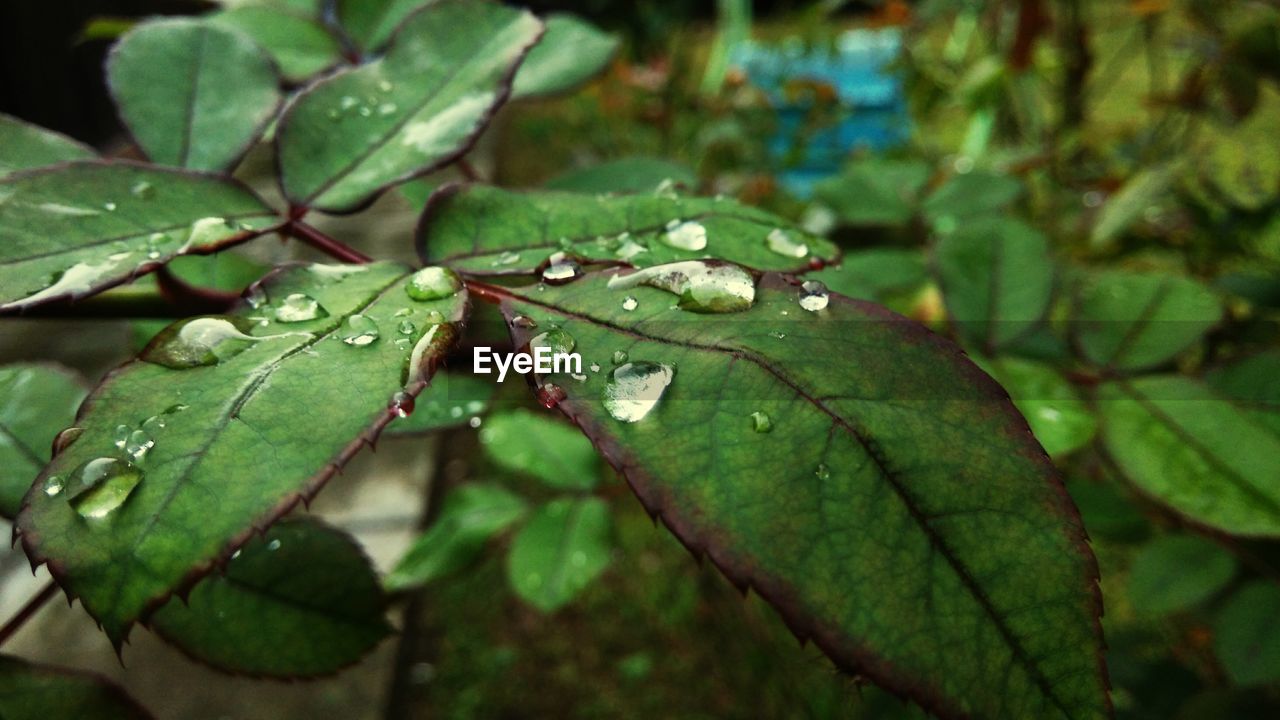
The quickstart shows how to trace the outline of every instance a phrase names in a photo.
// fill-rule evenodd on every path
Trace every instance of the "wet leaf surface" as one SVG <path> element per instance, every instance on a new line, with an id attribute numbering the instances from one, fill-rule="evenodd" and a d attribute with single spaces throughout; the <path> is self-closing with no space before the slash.
<path id="1" fill-rule="evenodd" d="M 50 364 L 15 364 L 0 367 L 0 516 L 11 519 L 17 514 L 23 497 L 40 471 L 49 460 L 51 443 L 59 432 L 71 425 L 77 408 L 87 392 L 83 380 L 68 369 Z"/>

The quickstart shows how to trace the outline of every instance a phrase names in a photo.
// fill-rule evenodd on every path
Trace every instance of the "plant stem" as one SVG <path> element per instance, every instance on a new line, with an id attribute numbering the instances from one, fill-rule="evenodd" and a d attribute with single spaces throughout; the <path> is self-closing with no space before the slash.
<path id="1" fill-rule="evenodd" d="M 457 159 L 456 164 L 458 169 L 469 182 L 485 182 L 484 178 L 474 166 L 465 157 Z"/>
<path id="2" fill-rule="evenodd" d="M 55 596 L 58 589 L 57 584 L 51 580 L 8 621 L 0 630 L 0 645 L 2 645 L 15 633 L 51 599 Z"/>
<path id="3" fill-rule="evenodd" d="M 373 258 L 331 237 L 317 229 L 299 220 L 292 220 L 284 228 L 285 233 L 344 263 L 363 264 L 372 262 Z"/>

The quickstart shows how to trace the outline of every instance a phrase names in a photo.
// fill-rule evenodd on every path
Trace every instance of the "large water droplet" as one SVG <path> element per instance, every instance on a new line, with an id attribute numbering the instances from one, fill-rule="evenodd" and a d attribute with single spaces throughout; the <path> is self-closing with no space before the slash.
<path id="1" fill-rule="evenodd" d="M 569 353 L 576 347 L 576 341 L 568 332 L 558 327 L 553 327 L 548 330 L 533 337 L 529 342 L 530 350 L 536 351 L 538 347 L 546 347 L 552 354 Z"/>
<path id="2" fill-rule="evenodd" d="M 749 309 L 755 300 L 755 284 L 752 275 L 739 266 L 725 262 L 699 260 L 672 263 L 647 268 L 623 275 L 614 275 L 607 284 L 613 289 L 647 285 L 671 292 L 679 296 L 679 307 L 689 311 L 704 313 L 722 313 L 737 312 Z"/>
<path id="3" fill-rule="evenodd" d="M 802 258 L 809 254 L 809 250 L 806 244 L 793 240 L 787 232 L 779 228 L 775 228 L 769 232 L 766 238 L 766 245 L 770 251 L 783 256 L 795 258 Z"/>
<path id="4" fill-rule="evenodd" d="M 676 219 L 667 224 L 663 238 L 664 242 L 674 248 L 691 251 L 700 251 L 705 249 L 707 245 L 707 233 L 705 227 L 697 221 L 683 221 Z"/>
<path id="5" fill-rule="evenodd" d="M 340 337 L 345 344 L 360 347 L 370 345 L 379 338 L 379 330 L 375 320 L 365 315 L 355 314 L 348 317 L 343 325 Z"/>
<path id="6" fill-rule="evenodd" d="M 811 312 L 816 312 L 825 309 L 829 303 L 829 292 L 823 283 L 811 280 L 803 283 L 801 287 L 799 303 L 802 308 Z"/>
<path id="7" fill-rule="evenodd" d="M 603 405 L 613 418 L 622 422 L 631 423 L 640 421 L 653 410 L 674 378 L 675 370 L 673 366 L 647 361 L 635 361 L 618 366 L 612 372 L 604 389 Z"/>
<path id="8" fill-rule="evenodd" d="M 303 322 L 328 317 L 329 313 L 313 298 L 303 293 L 292 293 L 284 298 L 274 312 L 276 320 L 283 323 Z"/>
<path id="9" fill-rule="evenodd" d="M 550 259 L 549 263 L 542 273 L 542 280 L 548 284 L 557 285 L 569 283 L 583 275 L 582 269 L 575 261 L 566 258 L 564 253 L 555 253 Z"/>
<path id="10" fill-rule="evenodd" d="M 236 316 L 207 316 L 187 319 L 174 323 L 158 334 L 139 355 L 142 360 L 176 369 L 214 365 L 235 356 L 260 340 L 245 332 L 253 327 L 252 322 L 245 318 Z"/>
<path id="11" fill-rule="evenodd" d="M 15 307 L 32 304 L 56 297 L 81 295 L 86 292 L 105 275 L 115 267 L 115 263 L 109 260 L 99 263 L 80 262 L 62 272 L 53 274 L 50 278 L 46 287 L 10 304 Z"/>
<path id="12" fill-rule="evenodd" d="M 756 411 L 751 414 L 752 425 L 756 433 L 767 433 L 771 431 L 773 427 L 772 421 L 768 414 L 761 411 Z"/>
<path id="13" fill-rule="evenodd" d="M 73 509 L 83 517 L 94 519 L 104 518 L 123 504 L 144 477 L 142 471 L 130 462 L 118 458 L 102 457 L 84 462 L 70 474 L 68 501 Z"/>
<path id="14" fill-rule="evenodd" d="M 622 306 L 623 310 L 628 312 L 633 311 L 638 307 L 638 300 L 632 296 L 628 296 L 623 299 Z"/>
<path id="15" fill-rule="evenodd" d="M 462 288 L 462 281 L 456 273 L 448 268 L 438 267 L 429 267 L 419 270 L 410 277 L 405 286 L 406 294 L 412 299 L 419 301 L 428 301 L 441 299 L 453 296 Z"/>
<path id="16" fill-rule="evenodd" d="M 52 497 L 61 493 L 64 488 L 65 483 L 61 476 L 54 475 L 48 477 L 43 484 L 43 491 L 47 496 Z"/>

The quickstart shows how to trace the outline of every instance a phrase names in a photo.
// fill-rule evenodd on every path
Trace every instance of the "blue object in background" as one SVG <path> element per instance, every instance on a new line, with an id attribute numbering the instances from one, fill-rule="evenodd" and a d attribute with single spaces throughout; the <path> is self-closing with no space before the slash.
<path id="1" fill-rule="evenodd" d="M 882 150 L 903 144 L 911 134 L 902 82 L 889 68 L 901 51 L 901 33 L 897 28 L 848 30 L 839 37 L 833 49 L 807 50 L 797 38 L 785 42 L 780 46 L 768 46 L 750 40 L 731 49 L 730 63 L 742 71 L 752 84 L 762 90 L 777 111 L 778 131 L 767 140 L 768 153 L 779 167 L 778 178 L 787 190 L 801 197 L 810 196 L 813 183 L 837 173 L 850 153 L 858 149 Z M 788 84 L 804 81 L 831 86 L 838 104 L 838 118 L 834 124 L 806 132 L 804 125 L 813 108 L 812 100 L 798 101 L 788 95 Z"/>

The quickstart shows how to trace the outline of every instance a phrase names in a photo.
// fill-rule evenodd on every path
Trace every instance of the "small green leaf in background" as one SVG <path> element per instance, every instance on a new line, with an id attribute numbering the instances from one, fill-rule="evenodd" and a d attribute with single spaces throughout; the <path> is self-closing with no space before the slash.
<path id="1" fill-rule="evenodd" d="M 1280 681 L 1280 588 L 1274 582 L 1258 580 L 1244 586 L 1225 602 L 1214 623 L 1214 646 L 1219 659 L 1228 676 L 1238 685 L 1255 685 Z"/>
<path id="2" fill-rule="evenodd" d="M 0 178 L 17 171 L 41 167 L 67 161 L 94 158 L 95 154 L 92 149 L 68 137 L 23 121 L 0 112 Z"/>
<path id="3" fill-rule="evenodd" d="M 181 254 L 209 252 L 254 236 L 279 225 L 281 221 L 263 201 L 238 182 L 193 173 L 125 163 L 83 161 L 8 177 L 0 182 L 0 312 L 18 310 L 54 299 L 83 297 L 147 271 Z"/>
<path id="4" fill-rule="evenodd" d="M 1196 159 L 1194 166 L 1201 180 L 1234 207 L 1249 211 L 1257 211 L 1273 203 L 1280 193 L 1280 154 L 1262 150 L 1270 147 L 1280 132 L 1280 93 L 1269 86 L 1261 95 L 1260 102 L 1262 106 L 1245 121 L 1232 127 L 1214 126 L 1198 134 L 1189 154 Z"/>
<path id="5" fill-rule="evenodd" d="M 341 59 L 341 49 L 338 42 L 318 20 L 287 9 L 261 5 L 246 5 L 232 8 L 208 16 L 207 22 L 243 33 L 270 55 L 277 65 L 283 78 L 290 82 L 299 83 L 337 64 Z"/>
<path id="6" fill-rule="evenodd" d="M 508 471 L 533 476 L 551 487 L 569 490 L 591 490 L 599 481 L 599 468 L 598 457 L 589 440 L 574 428 L 552 417 L 523 409 L 518 409 L 491 416 L 487 419 L 479 435 L 481 444 L 489 458 L 500 467 Z"/>
<path id="7" fill-rule="evenodd" d="M 1142 491 L 1196 521 L 1228 533 L 1247 536 L 1280 536 L 1280 485 L 1276 481 L 1276 468 L 1280 467 L 1280 439 L 1198 381 L 1180 377 L 1160 376 L 1104 384 L 1097 390 L 1097 405 L 1105 448 L 1128 479 Z"/>
<path id="8" fill-rule="evenodd" d="M 86 672 L 38 665 L 10 656 L 0 656 L 0 716 L 7 720 L 60 720 L 64 718 L 79 720 L 149 720 L 152 716 L 121 689 L 98 675 Z"/>
<path id="9" fill-rule="evenodd" d="M 832 291 L 854 299 L 874 301 L 901 313 L 909 312 L 911 305 L 929 280 L 924 254 L 918 249 L 876 248 L 846 252 L 837 264 L 829 265 L 820 270 L 804 274 L 805 278 L 821 281 Z"/>
<path id="10" fill-rule="evenodd" d="M 913 160 L 893 160 L 875 157 L 854 161 L 838 175 L 815 184 L 814 197 L 832 210 L 841 224 L 856 226 L 904 226 L 916 212 L 920 194 L 931 173 L 930 167 L 924 162 Z"/>
<path id="11" fill-rule="evenodd" d="M 476 275 L 529 274 L 544 264 L 553 253 L 563 252 L 585 261 L 622 262 L 638 267 L 706 257 L 721 258 L 758 270 L 806 270 L 812 258 L 832 260 L 839 252 L 830 241 L 808 234 L 774 214 L 729 200 L 657 194 L 614 196 L 583 195 L 559 192 L 517 192 L 479 185 L 453 185 L 440 189 L 429 202 L 417 231 L 419 255 L 431 263 L 443 263 Z"/>
<path id="12" fill-rule="evenodd" d="M 427 583 L 463 568 L 478 556 L 488 540 L 525 516 L 528 508 L 521 498 L 495 484 L 470 483 L 450 491 L 443 502 L 438 515 L 426 531 L 416 540 L 384 581 L 386 589 L 396 591 Z"/>
<path id="13" fill-rule="evenodd" d="M 184 19 L 146 22 L 124 36 L 111 52 L 107 65 L 108 80 L 122 119 L 147 156 L 156 163 L 197 170 L 218 171 L 228 170 L 256 142 L 281 102 L 276 71 L 271 61 L 251 40 L 237 32 L 203 22 Z"/>
<path id="14" fill-rule="evenodd" d="M 439 372 L 433 376 L 429 385 L 417 397 L 413 413 L 406 417 L 394 420 L 386 429 L 386 434 L 396 436 L 420 434 L 465 425 L 487 412 L 497 387 L 490 377 L 481 377 L 462 372 Z"/>
<path id="15" fill-rule="evenodd" d="M 60 584 L 77 597 L 119 648 L 133 622 L 234 552 L 252 529 L 263 529 L 301 500 L 313 496 L 336 470 L 374 438 L 393 416 L 410 411 L 411 400 L 453 344 L 468 303 L 464 290 L 436 300 L 415 300 L 406 289 L 412 270 L 395 262 L 362 265 L 296 265 L 277 271 L 252 289 L 232 315 L 182 319 L 156 337 L 138 359 L 117 369 L 92 393 L 77 421 L 84 433 L 52 461 L 37 480 L 45 492 L 33 492 L 17 523 L 28 558 L 53 565 Z"/>
<path id="16" fill-rule="evenodd" d="M 1219 545 L 1204 538 L 1188 535 L 1168 535 L 1159 537 L 1142 547 L 1133 561 L 1129 578 L 1129 598 L 1136 611 L 1145 615 L 1157 616 L 1188 609 L 1207 600 L 1229 583 L 1237 569 L 1236 559 Z"/>
<path id="17" fill-rule="evenodd" d="M 1091 441 L 1098 426 L 1089 408 L 1072 387 L 1054 368 L 1038 363 L 1013 357 L 1002 357 L 989 360 L 975 357 L 974 361 L 995 378 L 1009 393 L 1016 407 L 1023 413 L 1036 437 L 1052 457 L 1061 457 L 1084 446 Z"/>
<path id="18" fill-rule="evenodd" d="M 1115 483 L 1076 478 L 1068 481 L 1066 486 L 1082 517 L 1087 531 L 1092 538 L 1106 538 L 1124 542 L 1140 540 L 1149 534 L 1149 523 L 1145 517 L 1135 506 L 1133 501 L 1120 492 Z"/>
<path id="19" fill-rule="evenodd" d="M 1253 355 L 1214 369 L 1206 373 L 1205 380 L 1217 392 L 1230 401 L 1242 412 L 1259 424 L 1269 429 L 1280 438 L 1280 351 L 1272 350 Z"/>
<path id="20" fill-rule="evenodd" d="M 604 70 L 616 52 L 620 43 L 619 39 L 568 13 L 553 13 L 545 18 L 546 32 L 529 53 L 525 61 L 518 70 L 513 84 L 512 95 L 514 99 L 535 97 L 569 91 L 576 88 Z"/>
<path id="21" fill-rule="evenodd" d="M 542 24 L 530 13 L 487 1 L 440 0 L 416 12 L 399 28 L 385 57 L 365 65 L 333 74 L 308 87 L 294 99 L 282 118 L 277 135 L 282 190 L 292 204 L 336 212 L 354 211 L 386 187 L 446 165 L 467 150 L 505 98 L 512 72 L 542 32 Z"/>
<path id="22" fill-rule="evenodd" d="M 17 364 L 0 367 L 0 517 L 13 519 L 19 510 L 23 497 L 40 471 L 49 460 L 51 444 L 55 436 L 73 423 L 76 411 L 87 392 L 82 380 L 69 370 L 49 364 Z"/>
<path id="23" fill-rule="evenodd" d="M 350 536 L 315 520 L 302 518 L 282 520 L 244 546 L 227 563 L 225 573 L 208 577 L 195 586 L 185 603 L 174 598 L 153 615 L 149 624 L 160 635 L 192 657 L 226 672 L 256 676 L 291 678 L 331 674 L 358 661 L 392 631 L 385 617 L 385 601 L 375 572 L 360 546 Z"/>
<path id="24" fill-rule="evenodd" d="M 1176 176 L 1176 166 L 1166 164 L 1142 170 L 1127 181 L 1124 186 L 1109 199 L 1099 213 L 1091 232 L 1090 243 L 1095 248 L 1106 247 L 1143 217 L 1148 208 L 1163 198 L 1169 191 Z"/>
<path id="25" fill-rule="evenodd" d="M 581 169 L 571 170 L 548 181 L 545 185 L 546 189 L 587 194 L 598 193 L 612 193 L 623 194 L 651 192 L 665 183 L 693 188 L 698 185 L 699 180 L 694 170 L 683 164 L 660 158 L 637 156 L 607 161 Z"/>
<path id="26" fill-rule="evenodd" d="M 974 171 L 964 174 L 954 175 L 934 191 L 923 203 L 924 215 L 934 229 L 943 234 L 951 232 L 963 225 L 963 220 L 995 213 L 1009 206 L 1022 195 L 1023 187 L 1021 181 L 1007 175 L 988 171 Z"/>
<path id="27" fill-rule="evenodd" d="M 989 352 L 1004 346 L 1023 335 L 1044 318 L 1048 310 L 1053 288 L 1054 272 L 1048 249 L 1048 239 L 1037 230 L 1017 220 L 1001 218 L 976 218 L 965 222 L 953 232 L 942 237 L 935 250 L 937 269 L 945 303 L 951 318 L 963 335 Z"/>
<path id="28" fill-rule="evenodd" d="M 598 498 L 560 498 L 549 502 L 536 512 L 514 538 L 507 560 L 507 574 L 509 582 L 518 596 L 544 612 L 551 612 L 565 605 L 606 569 L 611 559 L 610 520 L 607 503 Z"/>
<path id="29" fill-rule="evenodd" d="M 1171 359 L 1196 342 L 1222 319 L 1223 311 L 1219 298 L 1210 290 L 1192 279 L 1167 274 L 1102 271 L 1089 274 L 1080 282 L 1072 324 L 1075 338 L 1086 359 L 1096 364 L 1120 370 L 1139 370 L 1159 365 Z"/>
<path id="30" fill-rule="evenodd" d="M 417 9 L 431 2 L 431 0 L 336 0 L 337 20 L 350 39 L 364 52 L 371 53 L 379 49 L 387 43 L 402 22 Z"/>

